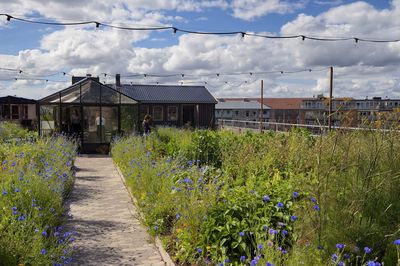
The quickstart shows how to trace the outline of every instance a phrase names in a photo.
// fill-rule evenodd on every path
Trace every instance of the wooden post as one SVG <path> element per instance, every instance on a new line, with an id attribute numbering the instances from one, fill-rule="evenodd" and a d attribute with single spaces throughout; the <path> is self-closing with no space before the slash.
<path id="1" fill-rule="evenodd" d="M 263 80 L 261 80 L 261 91 L 260 106 L 260 133 L 264 132 L 263 131 Z"/>
<path id="2" fill-rule="evenodd" d="M 329 99 L 329 105 L 328 122 L 328 126 L 330 132 L 332 128 L 332 105 L 333 83 L 333 67 L 330 67 L 330 82 Z"/>

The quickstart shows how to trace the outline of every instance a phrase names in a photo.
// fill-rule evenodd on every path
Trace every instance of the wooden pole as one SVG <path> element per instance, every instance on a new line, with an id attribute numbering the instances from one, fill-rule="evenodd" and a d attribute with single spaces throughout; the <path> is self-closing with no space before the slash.
<path id="1" fill-rule="evenodd" d="M 261 91 L 260 106 L 260 133 L 264 132 L 263 131 L 263 80 L 261 80 Z"/>
<path id="2" fill-rule="evenodd" d="M 330 82 L 329 99 L 329 107 L 328 122 L 328 126 L 330 132 L 332 128 L 332 109 L 333 87 L 333 67 L 330 67 Z"/>

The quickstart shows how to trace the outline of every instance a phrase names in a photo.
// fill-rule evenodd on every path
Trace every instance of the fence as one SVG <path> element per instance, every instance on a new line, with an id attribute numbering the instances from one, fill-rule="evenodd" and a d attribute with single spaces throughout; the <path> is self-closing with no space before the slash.
<path id="1" fill-rule="evenodd" d="M 294 128 L 305 129 L 309 130 L 312 134 L 319 135 L 324 134 L 329 131 L 329 127 L 324 125 L 295 124 L 291 123 L 267 122 L 262 122 L 262 130 L 269 130 L 274 131 L 285 132 L 289 131 Z M 258 121 L 236 120 L 232 120 L 220 119 L 216 122 L 218 126 L 221 130 L 222 128 L 235 130 L 240 132 L 247 130 L 260 131 L 260 122 Z M 332 130 L 336 130 L 349 131 L 358 130 L 375 131 L 377 130 L 386 132 L 394 130 L 390 129 L 376 129 L 369 127 L 350 127 L 332 126 Z M 394 131 L 400 132 L 398 129 Z"/>

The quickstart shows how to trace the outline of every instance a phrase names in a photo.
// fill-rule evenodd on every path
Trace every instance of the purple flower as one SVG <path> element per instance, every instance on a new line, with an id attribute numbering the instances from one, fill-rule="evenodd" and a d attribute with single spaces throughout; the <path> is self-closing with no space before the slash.
<path id="1" fill-rule="evenodd" d="M 338 249 L 342 249 L 346 246 L 344 244 L 338 243 L 337 245 L 336 243 L 336 248 Z"/>
<path id="2" fill-rule="evenodd" d="M 280 202 L 278 202 L 277 207 L 279 208 L 283 208 L 284 206 L 284 204 Z"/>
<path id="3" fill-rule="evenodd" d="M 264 195 L 263 198 L 264 203 L 265 202 L 269 202 L 270 201 L 270 197 L 268 195 Z"/>
<path id="4" fill-rule="evenodd" d="M 334 255 L 333 253 L 331 257 L 332 261 L 336 262 L 338 258 L 337 254 L 335 252 Z"/>
<path id="5" fill-rule="evenodd" d="M 268 232 L 270 234 L 276 234 L 277 232 L 277 230 L 271 229 L 269 229 Z"/>
<path id="6" fill-rule="evenodd" d="M 320 211 L 320 207 L 318 205 L 314 205 L 313 208 L 315 211 Z"/>
<path id="7" fill-rule="evenodd" d="M 286 230 L 282 230 L 282 235 L 287 235 L 288 233 L 288 231 Z"/>
<path id="8" fill-rule="evenodd" d="M 17 188 L 15 188 L 15 192 L 17 192 L 17 193 L 21 191 Z"/>
<path id="9" fill-rule="evenodd" d="M 240 261 L 244 262 L 246 260 L 246 256 L 240 256 Z"/>
<path id="10" fill-rule="evenodd" d="M 44 231 L 41 233 L 43 237 L 46 237 L 47 236 L 47 232 L 45 231 Z"/>
<path id="11" fill-rule="evenodd" d="M 20 215 L 22 216 L 18 217 L 18 221 L 24 221 L 26 217 L 24 215 Z"/>
<path id="12" fill-rule="evenodd" d="M 341 262 L 338 262 L 337 266 L 345 266 L 344 262 L 343 261 L 339 261 Z"/>
<path id="13" fill-rule="evenodd" d="M 13 211 L 17 211 L 17 207 L 13 206 L 12 209 Z"/>
<path id="14" fill-rule="evenodd" d="M 292 193 L 292 197 L 295 198 L 297 198 L 299 195 L 299 193 L 295 191 L 295 192 Z"/>
<path id="15" fill-rule="evenodd" d="M 240 232 L 239 235 L 239 236 L 243 237 L 245 234 L 244 232 Z"/>
<path id="16" fill-rule="evenodd" d="M 42 255 L 45 255 L 46 253 L 46 249 L 42 249 L 41 252 Z"/>
<path id="17" fill-rule="evenodd" d="M 346 260 L 350 258 L 350 255 L 346 253 L 343 255 L 343 259 L 347 259 Z"/>
<path id="18" fill-rule="evenodd" d="M 372 252 L 372 249 L 368 247 L 364 247 L 364 251 L 367 255 L 368 254 Z"/>
<path id="19" fill-rule="evenodd" d="M 176 219 L 179 219 L 181 216 L 178 212 L 176 215 Z"/>
<path id="20" fill-rule="evenodd" d="M 293 221 L 295 221 L 299 218 L 295 215 L 293 215 L 289 218 Z"/>
<path id="21" fill-rule="evenodd" d="M 274 266 L 272 263 L 268 262 L 266 262 L 266 266 Z"/>
<path id="22" fill-rule="evenodd" d="M 368 261 L 366 265 L 369 266 L 376 266 L 376 265 L 375 261 Z"/>
<path id="23" fill-rule="evenodd" d="M 196 249 L 197 253 L 202 253 L 203 250 L 200 248 L 198 248 Z"/>
<path id="24" fill-rule="evenodd" d="M 316 203 L 318 201 L 313 197 L 309 200 L 312 200 L 310 201 Z"/>
<path id="25" fill-rule="evenodd" d="M 2 193 L 2 195 L 7 195 L 9 193 L 7 191 L 3 190 Z"/>
<path id="26" fill-rule="evenodd" d="M 266 226 L 265 224 L 263 227 L 263 230 L 267 230 L 268 228 L 267 224 Z"/>
<path id="27" fill-rule="evenodd" d="M 398 240 L 394 240 L 393 243 L 395 245 L 400 245 L 400 239 L 396 239 Z"/>
<path id="28" fill-rule="evenodd" d="M 262 244 L 258 244 L 257 248 L 260 250 L 263 249 L 263 245 Z"/>

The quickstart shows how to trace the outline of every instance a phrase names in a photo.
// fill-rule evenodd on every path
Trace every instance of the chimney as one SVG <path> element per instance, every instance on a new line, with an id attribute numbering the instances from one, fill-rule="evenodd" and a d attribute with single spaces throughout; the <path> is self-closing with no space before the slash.
<path id="1" fill-rule="evenodd" d="M 121 86 L 120 75 L 121 74 L 116 74 L 115 79 L 116 87 L 120 87 Z"/>

